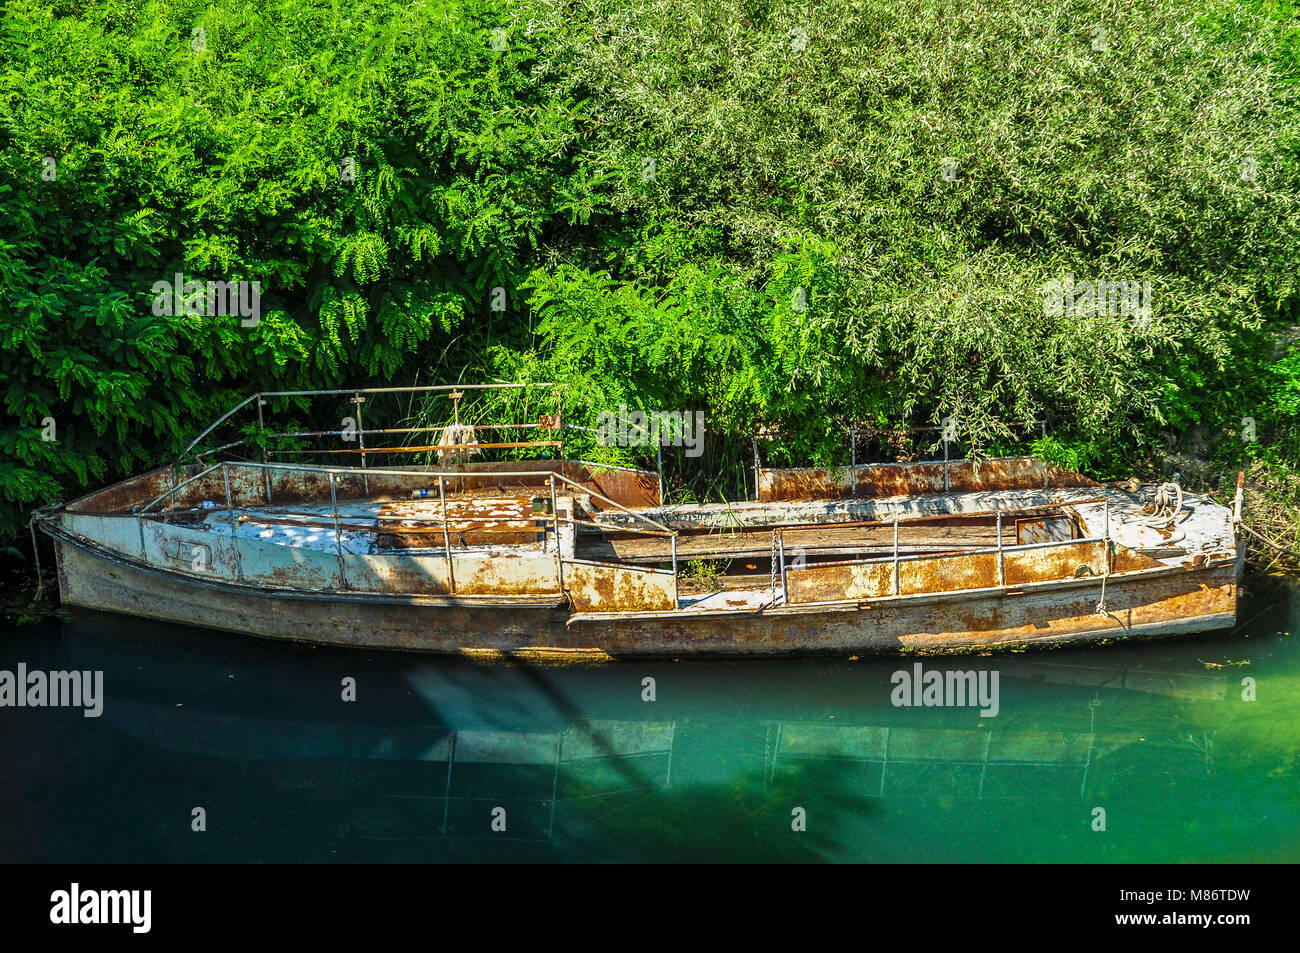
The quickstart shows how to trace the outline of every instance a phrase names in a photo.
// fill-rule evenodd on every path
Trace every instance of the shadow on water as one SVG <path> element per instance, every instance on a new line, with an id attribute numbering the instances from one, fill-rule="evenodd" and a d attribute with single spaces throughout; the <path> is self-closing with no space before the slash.
<path id="1" fill-rule="evenodd" d="M 7 766 L 0 787 L 0 859 L 51 861 L 608 861 L 1170 861 L 1295 860 L 1300 842 L 1296 755 L 1300 745 L 1300 643 L 1292 635 L 1300 602 L 1289 590 L 1244 604 L 1240 631 L 1171 641 L 956 659 L 652 663 L 556 668 L 285 645 L 90 612 L 0 631 L 0 669 L 103 670 L 104 715 L 91 719 L 72 709 L 0 709 L 0 740 Z M 974 670 L 998 677 L 998 710 L 895 705 L 895 672 Z M 206 831 L 191 829 L 196 806 L 206 813 Z M 356 701 L 344 701 L 344 679 L 355 679 Z"/>

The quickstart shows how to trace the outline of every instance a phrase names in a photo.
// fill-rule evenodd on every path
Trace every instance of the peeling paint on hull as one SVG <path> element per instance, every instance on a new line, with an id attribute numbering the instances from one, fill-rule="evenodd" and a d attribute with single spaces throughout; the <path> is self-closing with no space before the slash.
<path id="1" fill-rule="evenodd" d="M 751 612 L 576 614 L 557 604 L 500 604 L 418 596 L 366 596 L 345 592 L 302 593 L 226 584 L 206 584 L 143 566 L 56 536 L 61 596 L 66 604 L 269 638 L 325 644 L 546 661 L 586 661 L 638 657 L 829 655 L 906 652 L 965 652 L 985 648 L 1173 635 L 1232 626 L 1236 620 L 1236 570 L 1232 563 L 1111 580 L 1106 593 L 1108 615 L 1098 616 L 1096 581 L 1069 582 L 1036 589 L 952 593 L 860 604 L 780 606 L 757 614 Z"/>

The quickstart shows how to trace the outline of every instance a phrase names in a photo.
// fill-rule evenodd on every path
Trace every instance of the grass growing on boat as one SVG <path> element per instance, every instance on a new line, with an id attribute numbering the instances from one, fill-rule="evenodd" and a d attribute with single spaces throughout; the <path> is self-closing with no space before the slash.
<path id="1" fill-rule="evenodd" d="M 683 591 L 694 592 L 716 592 L 723 590 L 722 580 L 730 561 L 718 560 L 688 560 L 679 573 L 679 586 Z"/>

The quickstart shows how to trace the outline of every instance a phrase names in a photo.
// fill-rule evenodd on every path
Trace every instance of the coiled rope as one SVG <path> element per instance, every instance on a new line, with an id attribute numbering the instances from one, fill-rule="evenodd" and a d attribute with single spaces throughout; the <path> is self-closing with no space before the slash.
<path id="1" fill-rule="evenodd" d="M 1183 492 L 1175 477 L 1175 482 L 1162 483 L 1156 489 L 1153 501 L 1153 512 L 1145 519 L 1141 521 L 1142 525 L 1151 527 L 1160 526 L 1167 526 L 1172 522 L 1186 516 L 1183 510 Z"/>

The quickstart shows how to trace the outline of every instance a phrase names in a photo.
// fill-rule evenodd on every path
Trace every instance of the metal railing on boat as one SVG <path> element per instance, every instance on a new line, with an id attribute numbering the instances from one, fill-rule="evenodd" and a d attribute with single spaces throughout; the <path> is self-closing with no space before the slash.
<path id="1" fill-rule="evenodd" d="M 1105 612 L 1105 582 L 1111 573 L 1114 561 L 1114 544 L 1110 530 L 1110 501 L 1107 496 L 1086 499 L 1015 508 L 1009 511 L 1015 515 L 1042 510 L 1059 510 L 1065 507 L 1098 503 L 1103 503 L 1103 534 L 1098 536 L 1005 545 L 1003 537 L 1003 517 L 1007 511 L 1000 507 L 992 511 L 996 518 L 997 546 L 982 549 L 962 550 L 960 556 L 996 555 L 996 588 L 1006 588 L 1005 557 L 1008 551 L 1019 553 L 1035 550 L 1098 543 L 1104 544 L 1103 553 L 1104 567 L 1098 612 Z M 891 556 L 822 564 L 859 566 L 891 563 L 892 596 L 900 596 L 900 564 L 904 562 L 921 562 L 949 558 L 952 553 L 924 553 L 901 555 L 899 548 L 899 524 L 914 524 L 925 519 L 902 521 L 896 517 L 887 524 L 878 521 L 866 522 L 857 525 L 892 525 L 893 552 Z M 785 532 L 807 527 L 783 526 L 773 530 L 773 550 L 778 555 L 781 604 L 789 604 L 789 591 L 784 539 Z M 988 511 L 948 514 L 934 518 L 964 517 L 988 515 Z"/>
<path id="2" fill-rule="evenodd" d="M 902 554 L 899 544 L 900 527 L 946 518 L 996 516 L 996 543 L 993 547 L 959 552 L 964 556 L 996 554 L 996 586 L 1006 588 L 1005 554 L 1072 545 L 1103 543 L 1105 564 L 1102 570 L 1102 595 L 1098 611 L 1105 610 L 1105 581 L 1112 571 L 1114 547 L 1111 535 L 1109 497 L 1094 497 L 1028 506 L 932 515 L 917 518 L 850 522 L 842 526 L 891 526 L 893 551 L 890 556 L 819 564 L 823 567 L 889 563 L 892 596 L 901 596 L 900 565 L 955 556 L 954 552 Z M 289 464 L 221 461 L 181 481 L 136 510 L 143 538 L 143 518 L 156 516 L 155 507 L 169 497 L 174 508 L 180 491 L 219 471 L 232 538 L 237 535 L 236 509 L 231 486 L 231 468 L 251 469 L 264 473 L 280 471 L 319 474 L 328 480 L 330 504 L 327 523 L 318 511 L 277 508 L 279 515 L 306 517 L 293 523 L 305 525 L 329 525 L 333 530 L 341 582 L 348 587 L 343 545 L 344 519 L 339 512 L 338 478 L 362 476 L 358 469 Z M 555 542 L 557 589 L 564 592 L 565 568 L 559 530 L 566 521 L 572 530 L 581 524 L 606 532 L 627 533 L 626 524 L 617 526 L 581 519 L 570 510 L 567 520 L 561 518 L 558 503 L 558 486 L 570 486 L 643 524 L 636 532 L 643 535 L 667 537 L 670 542 L 673 605 L 680 605 L 678 586 L 678 532 L 553 469 L 484 472 L 480 477 L 525 479 L 542 483 L 550 499 L 550 512 L 532 514 L 531 521 L 544 524 Z M 1102 502 L 1102 535 L 1006 545 L 1004 534 L 1004 517 Z M 382 469 L 367 471 L 371 477 L 389 476 L 425 482 L 436 480 L 439 506 L 437 519 L 402 513 L 365 515 L 378 532 L 388 520 L 417 530 L 428 527 L 441 530 L 443 557 L 446 561 L 451 592 L 456 589 L 447 482 L 476 476 L 474 472 Z M 772 537 L 778 572 L 773 574 L 772 599 L 758 610 L 791 603 L 786 533 L 818 528 L 824 524 L 806 523 L 774 527 Z M 482 517 L 462 514 L 454 519 L 457 524 L 500 523 L 500 516 Z M 236 574 L 243 580 L 242 554 L 234 547 Z M 544 540 L 542 553 L 549 548 Z"/>
<path id="3" fill-rule="evenodd" d="M 347 589 L 337 489 L 338 476 L 393 476 L 427 482 L 436 478 L 440 512 L 438 520 L 404 514 L 366 516 L 375 521 L 377 531 L 382 521 L 389 520 L 406 525 L 440 526 L 452 595 L 456 593 L 446 486 L 446 481 L 476 477 L 545 479 L 550 499 L 550 513 L 532 515 L 532 520 L 553 527 L 559 591 L 564 591 L 563 553 L 560 538 L 561 519 L 558 508 L 557 482 L 575 488 L 582 493 L 622 512 L 651 528 L 638 530 L 640 535 L 661 536 L 670 538 L 674 605 L 678 598 L 677 531 L 627 507 L 594 489 L 555 470 L 492 471 L 482 474 L 458 471 L 372 469 L 366 470 L 289 464 L 221 461 L 174 485 L 146 504 L 135 508 L 135 514 L 142 524 L 157 504 L 170 497 L 173 507 L 180 490 L 220 470 L 225 494 L 226 512 L 234 539 L 237 525 L 229 471 L 231 467 L 251 468 L 268 475 L 271 470 L 319 474 L 327 476 L 330 496 L 330 522 L 333 527 L 341 580 Z M 578 525 L 590 526 L 605 532 L 623 532 L 627 530 L 577 518 L 571 510 L 567 522 L 571 529 Z M 310 526 L 314 512 L 283 507 L 277 511 L 286 516 L 301 515 L 309 518 L 295 522 Z M 456 522 L 493 524 L 501 522 L 499 517 L 461 516 Z M 235 546 L 236 572 L 243 579 L 242 556 Z"/>
<path id="4" fill-rule="evenodd" d="M 499 383 L 259 392 L 244 399 L 195 438 L 186 449 L 187 453 L 236 413 L 256 400 L 259 442 L 269 438 L 356 436 L 358 447 L 337 449 L 262 449 L 262 461 L 223 461 L 207 467 L 135 510 L 142 521 L 162 501 L 170 497 L 174 507 L 179 491 L 221 469 L 232 536 L 236 533 L 235 507 L 231 490 L 230 467 L 250 467 L 259 470 L 267 504 L 272 503 L 272 473 L 279 471 L 306 472 L 327 476 L 330 496 L 329 524 L 333 527 L 341 580 L 347 586 L 337 482 L 341 476 L 360 476 L 368 497 L 371 478 L 392 476 L 437 481 L 439 512 L 438 519 L 377 513 L 373 518 L 377 531 L 387 519 L 407 526 L 440 528 L 452 593 L 456 590 L 446 481 L 475 477 L 475 472 L 371 468 L 366 457 L 382 453 L 451 452 L 501 448 L 557 449 L 562 459 L 564 429 L 590 430 L 564 423 L 560 415 L 533 423 L 473 424 L 473 428 L 499 431 L 549 429 L 560 432 L 557 440 L 366 447 L 365 436 L 446 432 L 446 426 L 364 428 L 361 417 L 362 395 L 392 393 L 448 393 L 457 401 L 459 392 L 557 386 L 549 383 L 535 384 Z M 560 537 L 561 518 L 558 511 L 557 482 L 580 489 L 589 496 L 624 513 L 643 526 L 636 532 L 670 538 L 674 605 L 679 605 L 678 592 L 677 532 L 558 472 L 552 470 L 490 471 L 491 478 L 544 479 L 550 499 L 550 513 L 532 518 L 551 528 L 555 543 L 557 585 L 564 592 L 564 561 Z M 262 408 L 269 398 L 349 396 L 356 407 L 356 428 L 343 430 L 273 432 L 266 429 Z M 1100 541 L 1106 545 L 1106 566 L 1099 610 L 1105 607 L 1104 587 L 1114 555 L 1110 532 L 1110 503 L 1106 499 L 1103 536 L 1004 546 L 1002 507 L 996 511 L 997 545 L 989 549 L 963 550 L 963 555 L 997 554 L 997 586 L 1005 587 L 1005 552 Z M 858 471 L 870 467 L 885 468 L 902 466 L 943 465 L 943 492 L 951 490 L 949 439 L 941 439 L 944 458 L 903 463 L 858 463 L 858 434 L 869 431 L 850 428 L 849 484 L 852 495 L 858 496 Z M 772 530 L 772 552 L 780 573 L 773 572 L 772 598 L 766 606 L 790 603 L 785 534 L 801 527 L 780 525 Z M 916 521 L 892 519 L 893 551 L 890 557 L 849 561 L 860 566 L 890 561 L 893 596 L 900 595 L 900 563 L 945 558 L 943 553 L 900 554 L 899 528 Z M 360 457 L 360 469 L 270 462 L 270 455 L 357 453 Z M 572 532 L 581 524 L 607 532 L 627 532 L 607 525 L 577 518 L 571 509 L 567 521 Z M 756 499 L 763 472 L 755 436 L 754 453 Z M 202 465 L 204 454 L 218 453 L 247 443 L 245 438 L 195 455 Z M 458 523 L 499 522 L 497 517 L 459 516 Z M 1016 507 L 1016 513 L 1062 506 L 1058 502 L 1040 507 Z M 945 427 L 925 426 L 906 429 L 947 431 Z M 1045 432 L 1044 421 L 1032 421 L 1024 426 L 1038 426 Z M 661 504 L 663 489 L 661 478 L 658 491 Z M 240 560 L 239 547 L 235 547 L 235 559 Z M 283 509 L 285 515 L 295 515 L 293 510 Z M 242 564 L 235 568 L 242 579 Z M 971 462 L 969 458 L 960 458 L 957 463 Z"/>

